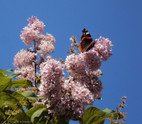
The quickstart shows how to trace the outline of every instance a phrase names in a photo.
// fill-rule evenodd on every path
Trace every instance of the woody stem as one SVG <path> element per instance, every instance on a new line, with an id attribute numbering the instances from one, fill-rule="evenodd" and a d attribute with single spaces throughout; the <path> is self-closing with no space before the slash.
<path id="1" fill-rule="evenodd" d="M 34 62 L 35 66 L 35 78 L 34 83 L 35 81 L 35 87 L 37 87 L 37 79 L 36 78 L 37 66 L 36 60 L 37 58 L 35 54 L 35 64 Z M 36 42 L 34 39 L 34 53 L 37 53 L 37 48 L 36 45 L 37 47 Z"/>

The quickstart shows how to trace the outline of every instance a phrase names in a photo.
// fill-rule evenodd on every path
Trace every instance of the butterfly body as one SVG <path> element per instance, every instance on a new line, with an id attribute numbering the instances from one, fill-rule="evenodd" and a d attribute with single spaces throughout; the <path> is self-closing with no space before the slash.
<path id="1" fill-rule="evenodd" d="M 90 34 L 87 29 L 84 28 L 82 31 L 81 39 L 81 43 L 79 45 L 79 51 L 83 53 L 84 52 L 89 50 L 93 47 L 94 47 L 95 42 L 93 40 Z"/>

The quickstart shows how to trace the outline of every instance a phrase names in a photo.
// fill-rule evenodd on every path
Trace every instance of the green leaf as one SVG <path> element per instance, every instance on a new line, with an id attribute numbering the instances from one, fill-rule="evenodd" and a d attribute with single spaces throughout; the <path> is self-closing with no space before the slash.
<path id="1" fill-rule="evenodd" d="M 9 90 L 10 90 L 11 86 L 11 79 L 6 77 L 0 77 L 0 91 Z"/>
<path id="2" fill-rule="evenodd" d="M 114 110 L 111 110 L 107 108 L 103 110 L 105 112 L 109 114 L 115 112 Z"/>
<path id="3" fill-rule="evenodd" d="M 41 99 L 41 97 L 37 97 L 34 92 L 30 91 L 26 91 L 21 94 L 29 99 L 34 100 Z"/>
<path id="4" fill-rule="evenodd" d="M 31 124 L 30 118 L 27 116 L 23 110 L 18 110 L 20 111 L 17 111 L 15 115 L 14 114 L 14 118 L 13 116 L 9 119 L 7 120 L 10 122 L 12 122 L 12 120 L 15 124 L 17 122 L 18 123 L 25 124 L 26 123 Z"/>
<path id="5" fill-rule="evenodd" d="M 18 122 L 23 123 L 27 122 L 30 123 L 30 119 L 29 118 L 25 113 L 23 110 L 22 106 L 21 106 L 20 102 L 22 102 L 22 105 L 24 101 L 28 102 L 26 100 L 27 98 L 23 96 L 22 95 L 17 93 L 13 91 L 3 91 L 5 92 L 0 92 L 0 110 L 1 110 L 5 111 L 5 113 L 8 117 L 9 116 L 11 117 L 7 120 L 10 122 L 14 121 L 12 122 L 17 123 L 15 122 L 20 123 Z M 8 112 L 6 112 L 10 107 L 12 110 L 12 114 L 13 112 L 14 116 L 10 116 Z M 2 111 L 0 111 L 0 118 L 3 118 L 2 113 Z M 0 123 L 1 122 L 4 120 L 0 119 Z"/>
<path id="6" fill-rule="evenodd" d="M 14 78 L 22 74 L 19 73 L 13 73 L 9 75 L 6 76 L 9 78 Z"/>
<path id="7" fill-rule="evenodd" d="M 37 104 L 30 109 L 26 111 L 25 112 L 28 117 L 31 118 L 31 119 L 34 123 L 35 120 L 36 123 L 34 124 L 45 124 L 46 120 L 47 119 L 43 116 L 46 115 L 47 115 L 47 107 L 41 104 Z M 41 117 L 40 115 L 41 113 Z"/>
<path id="8" fill-rule="evenodd" d="M 12 72 L 13 70 L 14 69 L 2 70 L 0 68 L 0 73 L 4 74 L 8 72 Z"/>
<path id="9" fill-rule="evenodd" d="M 4 74 L 8 71 L 4 70 L 1 70 L 0 68 L 0 73 Z"/>
<path id="10" fill-rule="evenodd" d="M 17 92 L 11 91 L 5 91 L 15 98 L 20 102 L 22 106 L 28 108 L 28 109 L 31 108 L 31 104 L 28 99 L 28 98 Z"/>
<path id="11" fill-rule="evenodd" d="M 5 116 L 3 112 L 2 112 L 0 108 L 0 122 L 3 122 L 5 120 Z"/>
<path id="12" fill-rule="evenodd" d="M 13 97 L 13 96 L 6 92 L 0 92 L 0 108 L 2 108 L 9 107 L 13 109 L 18 108 L 22 108 L 18 100 Z"/>
<path id="13" fill-rule="evenodd" d="M 49 116 L 46 121 L 46 123 L 51 124 L 69 124 L 69 121 L 68 120 L 64 120 L 66 119 L 62 117 L 55 117 L 52 119 L 51 120 Z"/>
<path id="14" fill-rule="evenodd" d="M 27 116 L 31 118 L 31 117 L 33 114 L 35 112 L 40 109 L 44 107 L 45 109 L 46 107 L 40 104 L 38 104 L 34 106 L 30 109 L 25 112 L 27 115 Z"/>
<path id="15" fill-rule="evenodd" d="M 32 82 L 28 80 L 24 79 L 19 79 L 21 80 L 13 80 L 12 82 L 12 86 L 11 87 L 19 88 L 22 87 L 32 87 Z"/>
<path id="16" fill-rule="evenodd" d="M 40 120 L 44 119 L 45 112 L 46 114 L 47 112 L 47 108 L 41 108 L 39 109 L 33 113 L 33 115 L 31 117 L 31 121 L 32 123 L 39 122 L 40 122 Z"/>
<path id="17" fill-rule="evenodd" d="M 2 73 L 0 73 L 0 77 L 4 77 L 6 76 Z"/>
<path id="18" fill-rule="evenodd" d="M 10 72 L 14 71 L 12 70 L 14 69 L 5 70 L 1 70 L 0 68 L 0 77 L 7 77 L 7 75 L 5 75 L 5 73 Z"/>
<path id="19" fill-rule="evenodd" d="M 101 110 L 97 108 L 92 106 L 92 107 L 87 108 L 87 111 L 86 109 L 85 113 L 80 121 L 80 124 L 103 124 L 106 117 L 107 117 L 105 112 L 104 112 Z"/>
<path id="20" fill-rule="evenodd" d="M 14 71 L 12 70 L 14 69 L 5 70 L 1 70 L 0 68 L 0 77 L 5 77 L 12 78 L 7 76 L 9 75 L 5 75 L 5 73 L 10 72 Z"/>
<path id="21" fill-rule="evenodd" d="M 117 113 L 113 113 L 114 111 L 115 110 L 111 110 L 107 108 L 103 110 L 103 111 L 95 107 L 91 106 L 92 107 L 87 108 L 87 110 L 86 110 L 84 115 L 82 117 L 79 122 L 79 124 L 104 124 L 105 119 L 108 118 L 116 119 L 120 119 L 123 117 L 121 116 Z"/>
<path id="22" fill-rule="evenodd" d="M 52 124 L 68 124 L 69 122 L 63 118 L 61 117 L 55 117 L 54 119 L 55 123 Z"/>

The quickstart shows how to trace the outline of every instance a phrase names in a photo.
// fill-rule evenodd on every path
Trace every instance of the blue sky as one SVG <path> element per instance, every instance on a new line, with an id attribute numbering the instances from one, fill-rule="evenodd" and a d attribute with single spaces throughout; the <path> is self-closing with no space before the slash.
<path id="1" fill-rule="evenodd" d="M 96 100 L 93 104 L 101 109 L 105 109 L 107 107 L 113 110 L 121 100 L 120 100 L 123 95 L 127 96 L 127 108 L 126 110 L 128 113 L 126 121 L 126 124 L 139 124 L 141 116 L 142 94 L 141 92 L 142 84 L 141 80 L 142 76 L 142 65 L 142 40 L 140 39 L 142 35 L 142 0 L 69 0 L 22 0 L 0 0 L 0 41 L 1 39 L 0 51 L 1 55 L 0 66 L 1 69 L 5 69 L 14 68 L 12 64 L 13 62 L 13 58 L 18 51 L 23 48 L 25 49 L 27 48 L 21 40 L 19 36 L 21 31 L 23 27 L 27 25 L 27 19 L 32 16 L 37 16 L 39 20 L 43 21 L 46 26 L 44 31 L 50 33 L 56 38 L 55 51 L 53 56 L 58 59 L 60 58 L 65 59 L 67 55 L 66 51 L 69 49 L 70 43 L 69 38 L 73 35 L 77 36 L 77 40 L 80 41 L 81 31 L 84 27 L 88 29 L 94 39 L 98 38 L 101 36 L 108 38 L 112 41 L 113 45 L 113 54 L 111 58 L 106 62 L 104 62 L 101 68 L 104 75 L 101 78 L 104 88 L 102 92 L 103 96 L 102 95 L 103 100 L 101 101 Z M 76 122 L 71 122 L 71 124 L 76 124 Z"/>

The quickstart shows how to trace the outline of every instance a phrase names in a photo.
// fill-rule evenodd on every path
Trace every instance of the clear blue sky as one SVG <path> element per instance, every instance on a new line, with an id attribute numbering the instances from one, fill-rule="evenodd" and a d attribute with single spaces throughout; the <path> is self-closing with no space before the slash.
<path id="1" fill-rule="evenodd" d="M 140 92 L 142 88 L 142 42 L 141 38 L 142 34 L 142 0 L 0 0 L 0 38 L 1 42 L 0 49 L 1 58 L 0 63 L 0 69 L 6 69 L 13 68 L 13 58 L 16 53 L 21 49 L 26 47 L 19 37 L 21 31 L 23 27 L 27 25 L 27 18 L 32 16 L 36 16 L 46 24 L 45 32 L 51 33 L 56 39 L 55 50 L 53 56 L 58 59 L 60 58 L 65 59 L 67 54 L 65 53 L 69 48 L 70 43 L 69 38 L 73 35 L 77 36 L 78 42 L 80 39 L 81 31 L 84 27 L 88 29 L 94 39 L 98 38 L 101 36 L 108 38 L 112 41 L 113 45 L 113 55 L 107 62 L 103 63 L 101 68 L 104 74 L 101 78 L 104 88 L 102 92 L 103 96 L 102 95 L 103 100 L 101 101 L 96 100 L 94 105 L 102 109 L 107 107 L 111 109 L 115 109 L 115 106 L 119 103 L 122 96 L 127 96 L 127 105 L 128 105 L 126 110 L 128 113 L 126 121 L 126 124 L 140 124 L 142 115 L 141 113 L 142 97 L 142 93 Z M 71 122 L 71 124 L 76 124 L 76 122 Z"/>

